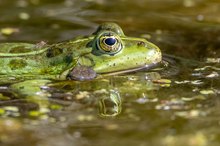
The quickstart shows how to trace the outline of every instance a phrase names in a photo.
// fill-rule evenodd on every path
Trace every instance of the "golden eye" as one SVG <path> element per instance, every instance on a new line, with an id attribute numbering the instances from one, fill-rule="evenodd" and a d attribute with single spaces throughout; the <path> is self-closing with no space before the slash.
<path id="1" fill-rule="evenodd" d="M 106 33 L 102 34 L 99 38 L 97 42 L 97 46 L 99 50 L 103 53 L 107 53 L 108 54 L 113 55 L 117 53 L 122 49 L 122 45 L 120 37 L 118 35 L 110 33 Z"/>

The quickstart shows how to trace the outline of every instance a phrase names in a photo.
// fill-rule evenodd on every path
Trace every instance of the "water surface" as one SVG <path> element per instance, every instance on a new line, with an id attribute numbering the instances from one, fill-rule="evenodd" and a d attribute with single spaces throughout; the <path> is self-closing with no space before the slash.
<path id="1" fill-rule="evenodd" d="M 0 42 L 12 42 L 17 41 L 37 43 L 43 41 L 50 43 L 71 39 L 77 36 L 91 34 L 100 23 L 110 21 L 118 23 L 123 29 L 125 33 L 130 36 L 143 37 L 158 45 L 164 53 L 176 56 L 174 67 L 170 70 L 154 71 L 149 72 L 145 71 L 119 76 L 113 76 L 86 82 L 73 82 L 69 81 L 53 82 L 48 86 L 44 86 L 43 93 L 49 94 L 50 98 L 42 98 L 38 97 L 26 98 L 18 95 L 10 90 L 7 85 L 0 86 L 1 109 L 0 130 L 0 144 L 6 146 L 21 145 L 52 146 L 93 146 L 132 145 L 143 146 L 147 145 L 178 146 L 218 146 L 220 142 L 219 121 L 220 114 L 219 85 L 219 72 L 220 22 L 219 16 L 220 12 L 220 4 L 218 0 L 146 0 L 121 0 L 115 1 L 99 0 L 18 0 L 16 1 L 0 1 L 0 10 L 1 14 L 0 23 L 1 32 L 0 37 Z M 109 104 L 117 111 L 114 117 L 103 113 L 100 102 L 114 96 L 118 101 L 119 105 Z M 153 76 L 160 74 L 162 80 L 158 83 L 150 81 L 153 72 Z M 9 28 L 10 32 L 4 31 Z M 194 62 L 199 60 L 199 64 Z"/>

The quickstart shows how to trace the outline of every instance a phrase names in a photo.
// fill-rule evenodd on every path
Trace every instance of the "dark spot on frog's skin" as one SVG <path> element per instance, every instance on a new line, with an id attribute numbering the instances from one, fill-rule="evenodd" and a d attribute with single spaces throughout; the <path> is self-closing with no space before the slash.
<path id="1" fill-rule="evenodd" d="M 93 41 L 91 41 L 87 43 L 86 46 L 87 48 L 92 47 Z"/>
<path id="2" fill-rule="evenodd" d="M 27 64 L 27 62 L 25 60 L 21 59 L 14 59 L 10 61 L 8 65 L 11 69 L 12 70 L 24 68 Z"/>
<path id="3" fill-rule="evenodd" d="M 63 49 L 54 47 L 53 48 L 49 48 L 47 51 L 46 56 L 49 58 L 57 56 L 63 53 Z"/>
<path id="4" fill-rule="evenodd" d="M 141 41 L 140 40 L 137 44 L 137 46 L 145 46 L 145 42 Z"/>
<path id="5" fill-rule="evenodd" d="M 9 52 L 10 53 L 24 53 L 29 52 L 32 50 L 29 48 L 24 47 L 26 46 L 16 46 L 18 47 L 11 48 Z"/>
<path id="6" fill-rule="evenodd" d="M 110 56 L 114 56 L 116 54 L 109 54 Z"/>
<path id="7" fill-rule="evenodd" d="M 77 66 L 71 70 L 67 76 L 67 79 L 74 80 L 79 80 L 81 81 L 94 79 L 96 77 L 96 73 L 91 67 L 83 66 Z"/>
<path id="8" fill-rule="evenodd" d="M 68 54 L 65 58 L 65 62 L 68 64 L 72 62 L 73 61 L 72 54 Z"/>
<path id="9" fill-rule="evenodd" d="M 93 46 L 93 48 L 91 53 L 96 56 L 99 56 L 103 54 L 98 50 L 98 48 L 97 43 L 94 48 Z"/>

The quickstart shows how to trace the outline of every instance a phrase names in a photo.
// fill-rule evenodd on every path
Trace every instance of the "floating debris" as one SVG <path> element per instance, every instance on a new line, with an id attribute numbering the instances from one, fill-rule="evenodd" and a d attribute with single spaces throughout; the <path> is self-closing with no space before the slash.
<path id="1" fill-rule="evenodd" d="M 6 27 L 1 29 L 0 30 L 1 34 L 6 35 L 11 35 L 15 33 L 18 33 L 19 31 L 19 29 L 18 28 Z"/>
<path id="2" fill-rule="evenodd" d="M 212 69 L 218 71 L 220 71 L 220 68 L 213 66 L 205 66 L 205 67 L 193 69 L 196 71 L 203 71 L 207 69 Z"/>
<path id="3" fill-rule="evenodd" d="M 51 112 L 50 111 L 50 109 L 45 107 L 41 107 L 39 111 L 44 114 Z"/>
<path id="4" fill-rule="evenodd" d="M 156 108 L 158 110 L 179 110 L 186 109 L 188 108 L 184 101 L 180 99 L 172 99 L 170 100 L 162 100 L 161 103 L 162 104 L 156 105 L 155 109 Z"/>
<path id="5" fill-rule="evenodd" d="M 195 118 L 201 116 L 205 116 L 208 114 L 206 112 L 199 110 L 198 110 L 192 109 L 194 110 L 186 111 L 179 111 L 175 112 L 175 115 L 178 116 L 185 118 L 192 119 L 190 118 Z"/>
<path id="6" fill-rule="evenodd" d="M 148 102 L 148 98 L 144 97 L 140 98 L 139 98 L 135 101 L 140 104 L 146 104 L 144 103 Z"/>
<path id="7" fill-rule="evenodd" d="M 101 90 L 96 90 L 92 93 L 97 94 L 107 94 L 109 92 L 105 89 L 99 89 Z"/>
<path id="8" fill-rule="evenodd" d="M 0 108 L 0 115 L 6 114 L 5 113 L 5 109 Z"/>
<path id="9" fill-rule="evenodd" d="M 19 111 L 18 107 L 14 106 L 6 106 L 2 108 L 6 111 L 17 112 Z"/>
<path id="10" fill-rule="evenodd" d="M 142 97 L 139 98 L 135 101 L 140 104 L 144 104 L 148 102 L 157 102 L 158 100 L 158 98 L 148 98 L 147 95 L 144 94 L 146 93 L 142 93 Z"/>
<path id="11" fill-rule="evenodd" d="M 173 81 L 177 84 L 185 84 L 191 82 L 189 80 L 186 80 L 182 81 Z"/>
<path id="12" fill-rule="evenodd" d="M 211 94 L 215 94 L 215 92 L 211 89 L 207 89 L 209 90 L 200 90 L 200 93 L 206 95 Z"/>
<path id="13" fill-rule="evenodd" d="M 200 80 L 195 80 L 190 82 L 194 85 L 199 85 L 204 83 Z"/>
<path id="14" fill-rule="evenodd" d="M 167 79 L 161 79 L 157 80 L 153 80 L 154 83 L 165 84 L 170 84 L 171 82 L 171 80 Z"/>
<path id="15" fill-rule="evenodd" d="M 206 78 L 212 78 L 219 77 L 219 74 L 217 72 L 213 71 L 213 72 L 207 75 L 206 74 Z"/>
<path id="16" fill-rule="evenodd" d="M 179 84 L 183 84 L 190 83 L 194 85 L 199 85 L 204 83 L 200 80 L 195 80 L 191 81 L 189 80 L 185 80 L 183 81 L 174 81 L 174 83 Z"/>
<path id="17" fill-rule="evenodd" d="M 11 98 L 7 96 L 4 96 L 1 92 L 0 95 L 0 99 L 1 101 L 6 100 L 10 100 Z"/>
<path id="18" fill-rule="evenodd" d="M 34 117 L 38 117 L 42 114 L 38 111 L 30 111 L 28 115 Z"/>
<path id="19" fill-rule="evenodd" d="M 62 106 L 58 104 L 52 104 L 51 106 L 50 104 L 50 109 L 54 110 L 58 110 L 62 109 Z"/>
<path id="20" fill-rule="evenodd" d="M 199 100 L 203 100 L 208 99 L 203 95 L 195 95 L 197 96 L 189 97 L 182 97 L 181 99 L 184 101 L 188 101 Z"/>
<path id="21" fill-rule="evenodd" d="M 94 116 L 92 115 L 78 115 L 77 118 L 77 120 L 82 122 L 83 121 L 90 121 L 94 120 Z"/>
<path id="22" fill-rule="evenodd" d="M 206 63 L 220 63 L 220 58 L 207 58 L 206 61 Z"/>
<path id="23" fill-rule="evenodd" d="M 29 14 L 25 12 L 21 12 L 20 14 L 19 12 L 19 18 L 23 20 L 27 20 L 31 17 L 30 16 Z"/>
<path id="24" fill-rule="evenodd" d="M 76 95 L 76 99 L 79 100 L 86 98 L 89 98 L 90 97 L 90 93 L 87 91 L 80 91 L 79 94 Z"/>
<path id="25" fill-rule="evenodd" d="M 115 130 L 119 128 L 119 125 L 117 124 L 107 124 L 106 126 L 105 124 L 105 129 L 110 130 Z"/>
<path id="26" fill-rule="evenodd" d="M 204 15 L 200 14 L 195 18 L 199 21 L 203 21 L 204 19 Z"/>
<path id="27" fill-rule="evenodd" d="M 14 106 L 5 106 L 0 108 L 0 113 L 1 117 L 16 117 L 20 116 L 19 109 L 18 107 Z"/>

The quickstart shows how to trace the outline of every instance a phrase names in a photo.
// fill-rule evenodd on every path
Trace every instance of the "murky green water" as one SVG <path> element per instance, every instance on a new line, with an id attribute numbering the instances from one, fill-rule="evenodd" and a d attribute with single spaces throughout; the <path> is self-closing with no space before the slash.
<path id="1" fill-rule="evenodd" d="M 220 101 L 219 97 L 220 89 L 219 75 L 220 39 L 220 1 L 216 0 L 122 0 L 115 1 L 99 0 L 24 0 L 5 1 L 0 0 L 0 16 L 0 38 L 1 42 L 21 41 L 38 43 L 43 40 L 51 43 L 70 39 L 79 35 L 88 35 L 102 22 L 110 21 L 117 22 L 129 36 L 144 37 L 158 45 L 164 53 L 180 57 L 172 59 L 176 62 L 163 71 L 139 72 L 121 76 L 113 76 L 86 82 L 75 82 L 69 81 L 53 82 L 43 88 L 39 96 L 23 97 L 17 95 L 5 86 L 0 86 L 0 107 L 0 145 L 9 146 L 17 145 L 28 146 L 32 145 L 41 146 L 108 146 L 116 145 L 121 146 L 128 145 L 145 146 L 149 145 L 154 146 L 218 146 L 220 142 Z M 150 80 L 153 75 L 158 77 L 158 83 Z M 159 72 L 161 79 L 157 76 Z M 49 99 L 44 97 L 49 95 Z"/>

